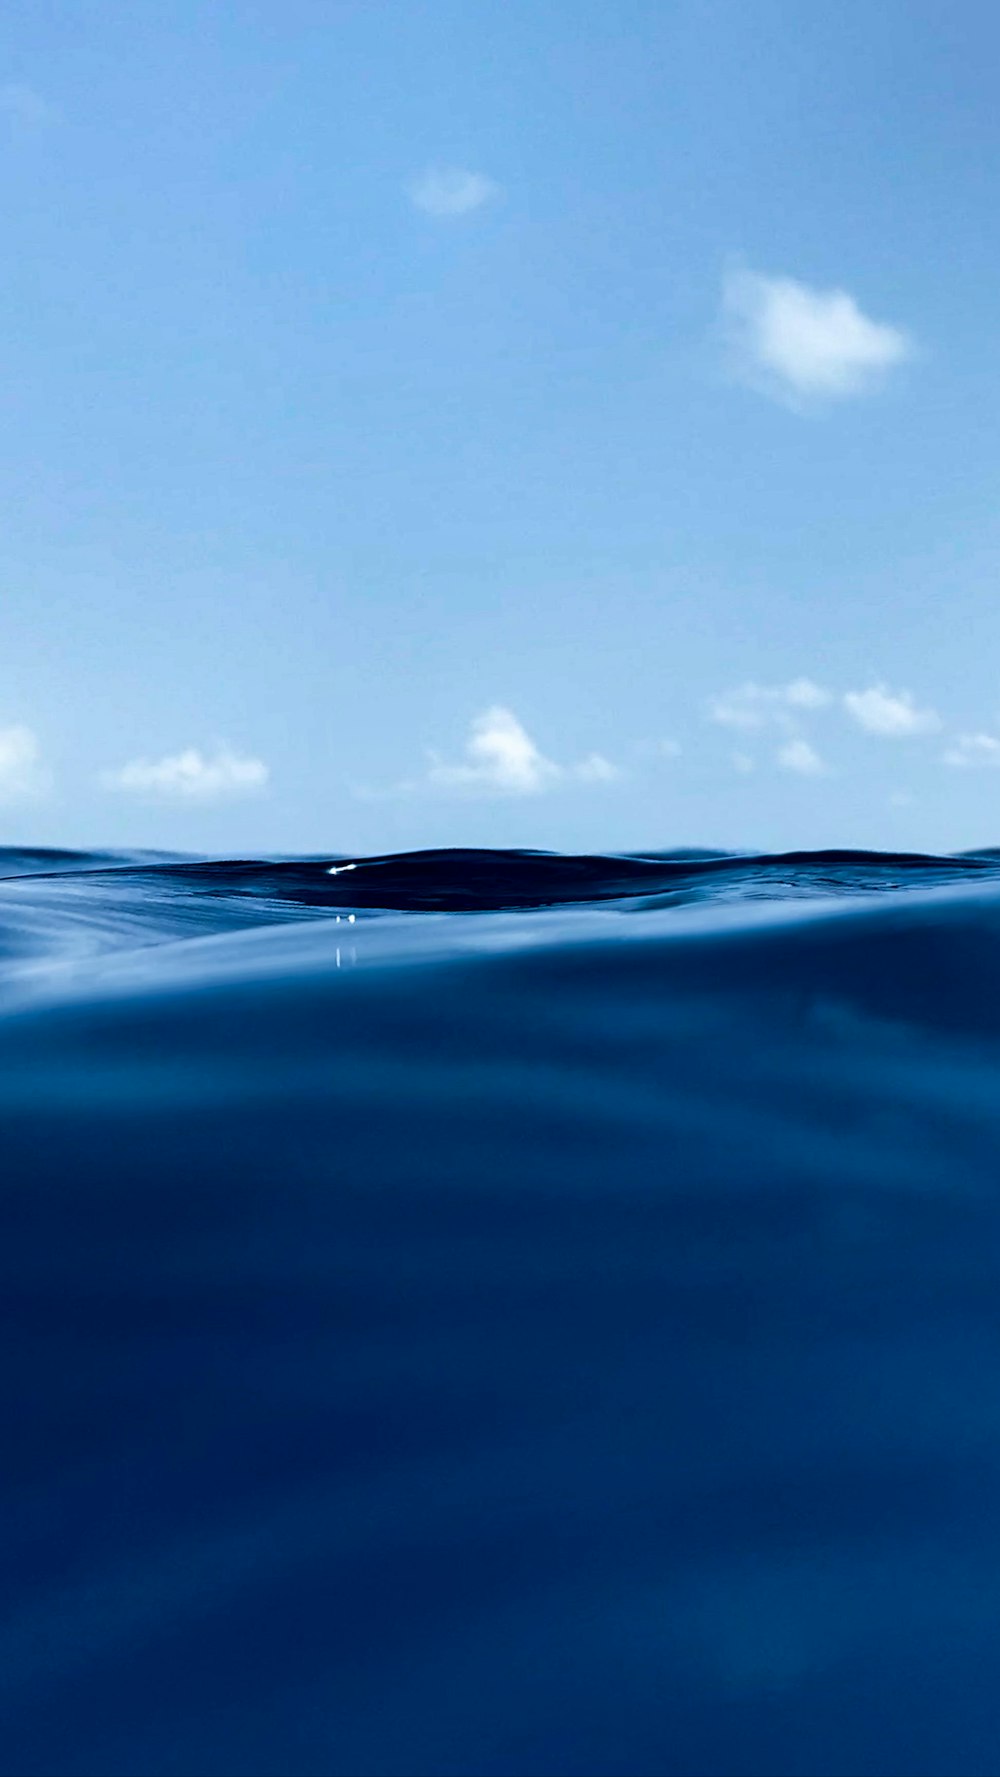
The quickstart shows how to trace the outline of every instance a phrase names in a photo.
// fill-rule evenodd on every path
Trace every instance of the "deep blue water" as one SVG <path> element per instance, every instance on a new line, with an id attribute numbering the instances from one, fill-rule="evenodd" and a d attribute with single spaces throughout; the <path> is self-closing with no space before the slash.
<path id="1" fill-rule="evenodd" d="M 995 1773 L 1000 1767 L 1000 855 L 580 858 L 485 852 L 239 863 L 0 852 L 0 1130 L 4 1607 L 0 1638 L 0 1768 L 7 1773 L 226 1774 L 886 1774 Z"/>

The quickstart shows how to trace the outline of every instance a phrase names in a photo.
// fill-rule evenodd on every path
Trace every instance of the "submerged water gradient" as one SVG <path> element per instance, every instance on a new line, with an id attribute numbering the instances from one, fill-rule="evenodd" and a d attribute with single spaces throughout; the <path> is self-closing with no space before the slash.
<path id="1" fill-rule="evenodd" d="M 6 1773 L 223 1774 L 995 1773 L 1000 1761 L 1000 860 L 865 856 L 579 858 L 486 852 L 241 863 L 0 852 L 0 1119 L 4 1606 L 0 1635 L 0 1766 Z"/>

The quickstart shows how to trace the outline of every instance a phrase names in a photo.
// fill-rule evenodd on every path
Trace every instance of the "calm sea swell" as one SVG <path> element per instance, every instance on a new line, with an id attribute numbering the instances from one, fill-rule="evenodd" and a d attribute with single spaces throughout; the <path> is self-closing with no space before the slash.
<path id="1" fill-rule="evenodd" d="M 385 858 L 225 862 L 0 852 L 0 1010 L 5 1608 L 0 1634 L 0 1768 L 9 1773 L 288 1774 L 987 1774 L 1000 1760 L 1000 859 L 865 855 L 570 857 L 446 851 Z"/>

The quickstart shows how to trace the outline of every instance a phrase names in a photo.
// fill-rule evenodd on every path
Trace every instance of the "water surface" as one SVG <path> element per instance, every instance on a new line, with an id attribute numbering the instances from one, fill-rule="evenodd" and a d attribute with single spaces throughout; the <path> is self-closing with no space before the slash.
<path id="1" fill-rule="evenodd" d="M 227 860 L 0 851 L 0 1011 L 5 1611 L 0 1633 L 0 1769 L 41 1774 L 646 1773 L 995 1773 L 1000 1755 L 1000 859 L 868 855 L 567 857 L 525 853 L 432 852 L 374 859 Z"/>

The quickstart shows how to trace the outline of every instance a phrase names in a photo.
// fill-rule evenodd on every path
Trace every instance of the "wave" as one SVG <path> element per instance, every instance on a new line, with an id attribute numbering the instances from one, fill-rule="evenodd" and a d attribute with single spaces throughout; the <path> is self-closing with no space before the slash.
<path id="1" fill-rule="evenodd" d="M 0 1770 L 41 1773 L 572 1773 L 979 1774 L 997 1769 L 995 1649 L 1000 1592 L 1000 1428 L 994 1379 L 1000 1350 L 1000 860 L 830 852 L 769 856 L 428 851 L 380 858 L 205 860 L 119 854 L 5 854 L 0 863 L 1 1290 L 10 1362 L 0 1370 L 6 1613 L 0 1632 Z"/>
<path id="2" fill-rule="evenodd" d="M 308 907 L 463 912 L 551 907 L 630 900 L 661 901 L 670 896 L 769 898 L 877 893 L 982 879 L 1000 872 L 1000 856 L 984 852 L 945 857 L 843 850 L 742 855 L 690 850 L 609 856 L 567 855 L 525 850 L 437 849 L 363 857 L 343 856 L 255 860 L 206 860 L 155 854 L 112 854 L 0 849 L 0 881 L 27 877 L 40 889 L 46 877 L 57 876 L 64 891 L 78 883 L 96 905 L 102 890 L 150 902 L 156 895 L 212 897 L 254 897 Z"/>

